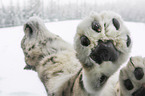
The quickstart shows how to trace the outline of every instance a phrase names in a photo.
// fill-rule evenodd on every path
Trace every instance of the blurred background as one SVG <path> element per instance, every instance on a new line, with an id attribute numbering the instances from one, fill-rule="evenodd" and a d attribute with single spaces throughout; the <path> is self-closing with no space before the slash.
<path id="1" fill-rule="evenodd" d="M 124 20 L 129 21 L 141 22 L 145 22 L 145 0 L 0 0 L 0 28 L 4 27 L 8 27 L 21 25 L 30 17 L 36 15 L 41 17 L 45 22 L 60 21 L 65 20 L 80 19 L 84 17 L 92 11 L 101 12 L 99 11 L 106 10 L 110 10 L 114 11 L 118 13 L 122 16 Z"/>

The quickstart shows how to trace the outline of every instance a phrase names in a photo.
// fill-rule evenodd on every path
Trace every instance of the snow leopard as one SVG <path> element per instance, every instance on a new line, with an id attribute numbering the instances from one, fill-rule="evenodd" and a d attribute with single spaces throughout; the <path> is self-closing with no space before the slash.
<path id="1" fill-rule="evenodd" d="M 27 69 L 36 71 L 47 92 L 47 96 L 145 96 L 145 79 L 144 74 L 145 70 L 145 58 L 138 56 L 128 58 L 131 51 L 132 46 L 132 42 L 130 33 L 125 24 L 123 20 L 119 14 L 109 11 L 104 11 L 100 13 L 93 12 L 79 23 L 77 27 L 76 33 L 74 39 L 74 45 L 70 44 L 57 35 L 50 32 L 46 27 L 43 21 L 38 17 L 31 17 L 24 25 L 24 36 L 21 42 L 21 45 L 25 58 L 26 65 L 24 69 Z M 128 59 L 128 63 L 122 69 L 121 67 Z"/>

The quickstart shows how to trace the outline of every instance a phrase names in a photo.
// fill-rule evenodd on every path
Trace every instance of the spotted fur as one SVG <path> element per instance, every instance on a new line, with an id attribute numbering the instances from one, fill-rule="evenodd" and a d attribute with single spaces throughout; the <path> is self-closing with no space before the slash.
<path id="1" fill-rule="evenodd" d="M 58 36 L 48 31 L 41 19 L 37 17 L 33 17 L 28 20 L 24 26 L 24 31 L 25 35 L 22 40 L 21 44 L 25 57 L 26 66 L 25 69 L 31 69 L 37 72 L 40 79 L 44 85 L 48 96 L 127 96 L 122 94 L 127 91 L 120 89 L 124 86 L 121 82 L 122 77 L 119 77 L 119 73 L 116 73 L 119 68 L 128 58 L 131 48 L 132 44 L 129 32 L 120 16 L 115 13 L 111 12 L 103 12 L 99 14 L 95 13 L 92 13 L 81 22 L 80 23 L 77 28 L 77 32 L 74 39 L 74 48 L 69 44 L 63 40 Z M 97 50 L 95 49 L 100 43 L 105 42 L 104 44 L 108 44 L 107 47 L 111 43 L 112 47 L 110 47 L 115 49 L 111 52 L 118 52 L 118 58 L 112 59 L 112 57 L 109 59 L 106 57 L 99 63 L 95 61 L 97 59 L 92 59 L 91 54 L 92 50 Z M 137 78 L 141 79 L 141 76 L 137 76 Z M 139 94 L 138 92 L 133 94 Z M 93 57 L 97 55 L 92 55 Z M 138 74 L 137 72 L 134 74 Z M 128 85 L 128 83 L 125 84 Z M 98 53 L 101 54 L 103 53 Z M 106 55 L 101 55 L 104 56 Z M 103 57 L 98 57 L 101 58 Z M 130 96 L 132 95 L 127 95 Z M 119 82 L 118 79 L 119 78 Z"/>
<path id="2" fill-rule="evenodd" d="M 47 30 L 44 24 L 40 18 L 36 17 L 32 17 L 24 25 L 24 29 L 25 35 L 22 40 L 21 45 L 22 48 L 25 56 L 26 67 L 23 69 L 31 69 L 37 72 L 40 79 L 44 85 L 49 96 L 68 96 L 77 90 L 75 88 L 71 88 L 71 86 L 74 87 L 76 82 L 73 81 L 80 81 L 76 79 L 79 78 L 81 73 L 81 66 L 79 62 L 76 58 L 75 52 L 72 46 L 60 38 L 59 36 L 55 35 Z M 29 33 L 30 29 L 28 28 L 31 28 L 31 34 Z"/>

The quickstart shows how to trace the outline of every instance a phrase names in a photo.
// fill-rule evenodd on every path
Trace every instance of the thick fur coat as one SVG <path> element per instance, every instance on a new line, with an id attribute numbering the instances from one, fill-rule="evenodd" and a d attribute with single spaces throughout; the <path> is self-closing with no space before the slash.
<path id="1" fill-rule="evenodd" d="M 46 89 L 48 96 L 145 96 L 145 92 L 144 93 L 145 88 L 144 81 L 144 70 L 143 70 L 145 63 L 145 59 L 141 57 L 132 57 L 128 62 L 127 66 L 118 71 L 117 71 L 124 62 L 128 60 L 129 52 L 130 54 L 132 44 L 129 32 L 125 25 L 123 19 L 117 14 L 112 12 L 108 12 L 96 13 L 92 13 L 81 21 L 77 28 L 77 31 L 74 40 L 74 47 L 66 42 L 58 36 L 48 31 L 41 19 L 37 17 L 33 17 L 28 20 L 24 25 L 24 29 L 25 35 L 22 40 L 21 44 L 25 57 L 26 66 L 25 69 L 32 69 L 37 72 L 40 79 L 44 85 Z M 140 83 L 138 82 L 139 78 L 141 81 Z M 143 93 L 144 95 L 139 95 Z"/>

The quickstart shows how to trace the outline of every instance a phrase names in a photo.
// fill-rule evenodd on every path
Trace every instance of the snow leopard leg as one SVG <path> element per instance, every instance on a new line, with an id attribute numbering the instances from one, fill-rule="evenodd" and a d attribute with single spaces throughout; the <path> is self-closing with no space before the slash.
<path id="1" fill-rule="evenodd" d="M 108 79 L 113 73 L 117 71 L 117 70 L 128 58 L 128 56 L 130 52 L 132 43 L 131 41 L 130 34 L 123 21 L 119 15 L 115 13 L 111 12 L 103 12 L 99 14 L 95 13 L 93 13 L 87 17 L 79 24 L 77 28 L 77 32 L 74 39 L 75 43 L 74 45 L 77 53 L 77 57 L 81 63 L 82 67 L 83 67 L 83 71 L 82 75 L 84 87 L 87 92 L 91 94 L 95 94 L 99 96 L 106 83 Z"/>

